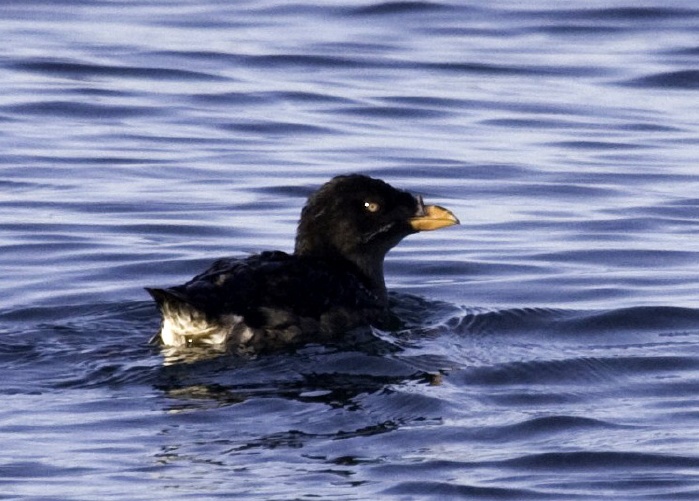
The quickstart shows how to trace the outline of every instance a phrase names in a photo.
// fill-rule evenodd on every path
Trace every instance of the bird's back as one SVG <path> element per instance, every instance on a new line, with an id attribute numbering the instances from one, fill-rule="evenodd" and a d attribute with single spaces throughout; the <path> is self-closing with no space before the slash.
<path id="1" fill-rule="evenodd" d="M 323 339 L 359 325 L 370 323 L 380 317 L 384 309 L 382 301 L 366 287 L 350 267 L 340 263 L 277 252 L 266 252 L 243 258 L 219 259 L 207 270 L 183 285 L 167 289 L 148 289 L 156 301 L 163 315 L 160 337 L 164 344 L 172 346 L 227 343 L 259 349 L 319 338 Z"/>

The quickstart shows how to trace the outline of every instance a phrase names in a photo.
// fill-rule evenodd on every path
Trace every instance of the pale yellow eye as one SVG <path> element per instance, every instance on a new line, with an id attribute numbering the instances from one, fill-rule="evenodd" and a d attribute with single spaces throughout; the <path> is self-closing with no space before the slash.
<path id="1" fill-rule="evenodd" d="M 372 213 L 376 213 L 380 208 L 379 204 L 375 202 L 370 202 L 368 201 L 364 203 L 364 208 L 365 206 L 366 210 Z"/>

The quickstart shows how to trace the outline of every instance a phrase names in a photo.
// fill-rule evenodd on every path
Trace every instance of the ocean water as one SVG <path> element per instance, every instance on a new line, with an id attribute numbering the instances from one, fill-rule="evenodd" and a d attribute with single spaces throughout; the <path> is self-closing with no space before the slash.
<path id="1" fill-rule="evenodd" d="M 28 0 L 2 3 L 0 21 L 0 339 L 0 500 L 323 499 L 699 499 L 699 5 L 689 0 L 496 1 L 231 1 Z M 307 195 L 331 176 L 351 171 L 373 175 L 455 211 L 463 225 L 407 238 L 390 254 L 385 267 L 394 309 L 407 321 L 402 332 L 359 331 L 340 342 L 251 358 L 227 356 L 187 363 L 171 363 L 147 340 L 158 330 L 158 313 L 142 287 L 178 285 L 218 258 L 270 249 L 291 250 L 297 217 Z"/>

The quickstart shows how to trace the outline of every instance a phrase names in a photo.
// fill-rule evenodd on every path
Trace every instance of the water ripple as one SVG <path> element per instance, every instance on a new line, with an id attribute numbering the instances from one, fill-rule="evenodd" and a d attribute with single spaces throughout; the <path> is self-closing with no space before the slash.
<path id="1" fill-rule="evenodd" d="M 657 88 L 673 90 L 694 90 L 699 89 L 699 70 L 680 70 L 678 71 L 671 71 L 654 74 L 626 81 L 625 85 L 644 88 Z"/>
<path id="2" fill-rule="evenodd" d="M 83 102 L 67 101 L 40 101 L 42 102 L 26 103 L 0 107 L 0 111 L 8 112 L 18 116 L 33 115 L 62 117 L 79 118 L 110 119 L 125 118 L 143 116 L 152 116 L 160 112 L 150 107 L 138 106 L 124 106 L 101 104 L 88 104 Z"/>
<path id="3" fill-rule="evenodd" d="M 357 8 L 352 11 L 352 15 L 363 16 L 376 16 L 389 15 L 412 14 L 421 14 L 427 12 L 434 12 L 450 10 L 448 5 L 441 3 L 422 1 L 395 1 L 393 2 L 379 2 L 375 4 Z"/>
<path id="4" fill-rule="evenodd" d="M 699 346 L 699 209 L 696 155 L 699 133 L 696 101 L 699 9 L 689 0 L 635 4 L 614 0 L 577 6 L 541 0 L 474 5 L 438 0 L 335 2 L 107 2 L 30 0 L 5 4 L 0 25 L 3 35 L 0 157 L 0 330 L 4 404 L 0 416 L 4 453 L 3 490 L 23 501 L 38 498 L 123 500 L 211 498 L 276 500 L 298 498 L 692 499 L 697 499 Z M 370 173 L 455 211 L 463 223 L 448 230 L 410 236 L 388 256 L 386 274 L 395 321 L 393 330 L 361 329 L 336 344 L 313 344 L 256 358 L 220 352 L 177 358 L 146 343 L 158 329 L 159 317 L 142 286 L 181 283 L 221 256 L 293 247 L 294 228 L 305 196 L 330 176 L 348 172 Z"/>
<path id="5" fill-rule="evenodd" d="M 41 60 L 35 60 L 6 65 L 10 68 L 21 71 L 41 73 L 53 77 L 58 76 L 76 78 L 95 77 L 134 78 L 152 80 L 204 80 L 209 81 L 222 80 L 222 77 L 205 73 L 173 68 L 151 67 L 116 66 L 83 63 L 63 61 Z"/>

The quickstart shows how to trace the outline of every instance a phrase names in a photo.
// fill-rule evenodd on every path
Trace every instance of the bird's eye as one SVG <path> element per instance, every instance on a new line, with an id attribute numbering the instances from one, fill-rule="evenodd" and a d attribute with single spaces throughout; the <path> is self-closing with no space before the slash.
<path id="1" fill-rule="evenodd" d="M 364 202 L 364 204 L 365 209 L 369 212 L 374 213 L 378 212 L 380 208 L 380 205 L 375 202 L 368 201 Z"/>

